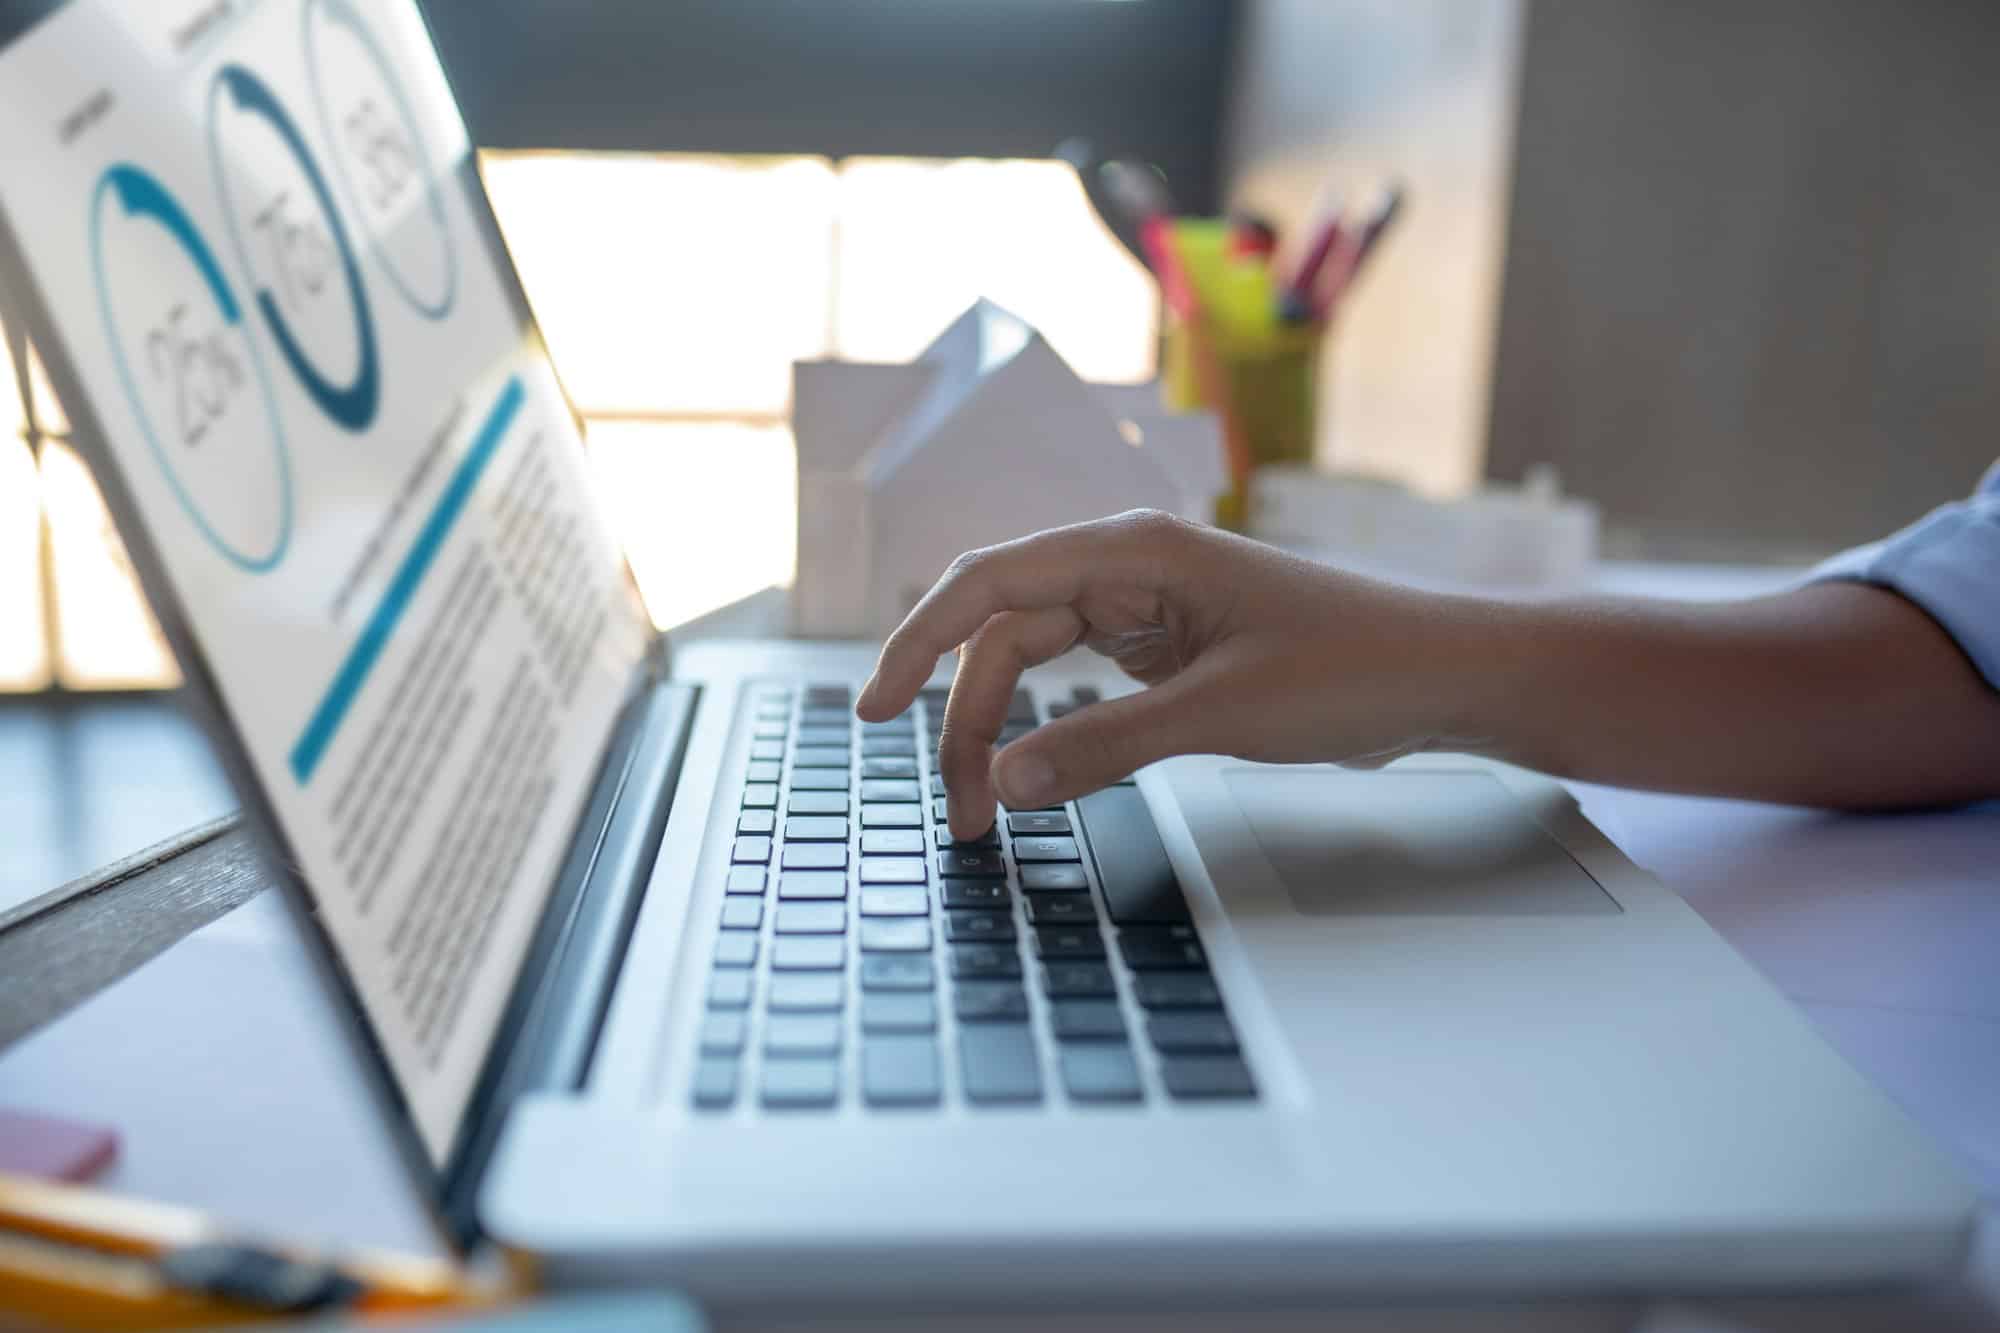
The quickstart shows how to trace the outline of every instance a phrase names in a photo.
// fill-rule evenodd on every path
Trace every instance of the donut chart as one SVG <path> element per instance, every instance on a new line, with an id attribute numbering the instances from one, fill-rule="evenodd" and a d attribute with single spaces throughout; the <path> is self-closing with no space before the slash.
<path id="1" fill-rule="evenodd" d="M 89 214 L 90 252 L 101 318 L 119 378 L 146 442 L 185 512 L 211 546 L 246 572 L 265 573 L 283 561 L 294 523 L 290 468 L 276 403 L 240 305 L 211 249 L 178 200 L 150 172 L 126 162 L 106 168 L 93 191 Z"/>
<path id="2" fill-rule="evenodd" d="M 379 352 L 367 297 L 347 231 L 325 179 L 291 116 L 265 82 L 242 65 L 230 64 L 217 71 L 209 95 L 209 132 L 212 169 L 241 265 L 256 285 L 255 302 L 288 368 L 320 410 L 345 429 L 359 433 L 372 425 L 380 404 Z M 223 117 L 231 112 L 249 117 L 272 130 L 307 185 L 319 216 L 299 221 L 273 211 L 289 201 L 284 191 L 254 207 L 231 186 L 234 173 L 248 173 L 239 154 L 224 154 L 221 139 Z M 329 243 L 341 271 L 351 317 L 355 367 L 343 383 L 322 369 L 283 307 L 307 299 L 324 308 L 325 286 L 314 286 L 315 248 Z M 276 273 L 266 278 L 244 237 L 253 228 L 269 236 Z M 292 268 L 303 264 L 308 270 L 294 282 Z M 283 288 L 284 302 L 273 285 Z"/>
<path id="3" fill-rule="evenodd" d="M 321 130 L 338 181 L 374 257 L 398 295 L 421 316 L 436 321 L 450 314 L 458 290 L 458 258 L 435 168 L 413 109 L 380 42 L 348 0 L 308 0 L 302 11 L 303 45 Z"/>

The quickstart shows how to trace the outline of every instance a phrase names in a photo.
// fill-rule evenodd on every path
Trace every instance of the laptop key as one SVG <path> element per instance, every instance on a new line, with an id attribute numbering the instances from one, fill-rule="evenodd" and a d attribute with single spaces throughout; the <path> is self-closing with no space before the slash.
<path id="1" fill-rule="evenodd" d="M 842 1022 L 838 1014 L 787 1013 L 771 1015 L 766 1024 L 763 1045 L 767 1055 L 777 1056 L 837 1054 L 840 1049 Z"/>
<path id="2" fill-rule="evenodd" d="M 1142 972 L 1134 974 L 1133 991 L 1138 1004 L 1148 1009 L 1201 1009 L 1220 1007 L 1221 998 L 1213 978 L 1206 973 L 1188 972 Z"/>
<path id="3" fill-rule="evenodd" d="M 914 732 L 906 733 L 873 733 L 864 735 L 861 744 L 861 750 L 864 757 L 880 756 L 908 757 L 913 758 L 916 752 Z"/>
<path id="4" fill-rule="evenodd" d="M 863 857 L 859 864 L 859 879 L 864 884 L 886 884 L 921 885 L 928 883 L 928 868 L 923 860 L 908 858 Z"/>
<path id="5" fill-rule="evenodd" d="M 1227 1018 L 1219 1011 L 1162 1012 L 1150 1014 L 1147 1021 L 1148 1036 L 1155 1048 L 1164 1053 L 1211 1054 L 1231 1053 L 1237 1050 L 1237 1039 Z"/>
<path id="6" fill-rule="evenodd" d="M 928 954 L 867 954 L 861 958 L 860 979 L 863 991 L 928 991 L 934 988 L 934 975 Z"/>
<path id="7" fill-rule="evenodd" d="M 695 1106 L 702 1109 L 717 1109 L 726 1107 L 733 1102 L 737 1088 L 738 1065 L 734 1058 L 704 1058 L 697 1063 L 692 1099 Z"/>
<path id="8" fill-rule="evenodd" d="M 921 856 L 925 853 L 925 843 L 920 829 L 873 829 L 862 832 L 861 849 L 864 856 L 888 855 Z"/>
<path id="9" fill-rule="evenodd" d="M 728 873 L 725 885 L 726 893 L 734 895 L 760 895 L 765 891 L 766 871 L 762 866 L 753 865 L 732 866 Z"/>
<path id="10" fill-rule="evenodd" d="M 762 718 L 753 723 L 752 738 L 761 741 L 775 740 L 782 741 L 787 737 L 788 725 L 783 716 Z"/>
<path id="11" fill-rule="evenodd" d="M 1071 927 L 1036 927 L 1034 932 L 1037 957 L 1045 960 L 1098 959 L 1105 957 L 1105 950 L 1101 936 L 1094 925 Z"/>
<path id="12" fill-rule="evenodd" d="M 983 849 L 966 849 L 955 846 L 940 852 L 938 857 L 940 874 L 950 877 L 1001 879 L 1005 877 L 1006 871 L 1005 861 L 997 850 Z"/>
<path id="13" fill-rule="evenodd" d="M 893 1032 L 929 1032 L 935 1029 L 937 1016 L 934 996 L 928 992 L 883 992 L 863 994 L 861 1005 L 861 1022 L 864 1033 Z"/>
<path id="14" fill-rule="evenodd" d="M 774 809 L 777 803 L 778 787 L 773 783 L 752 783 L 745 786 L 742 804 L 745 809 Z"/>
<path id="15" fill-rule="evenodd" d="M 991 908 L 1005 909 L 1010 900 L 1009 890 L 1003 881 L 990 880 L 945 879 L 943 883 L 941 894 L 943 904 L 947 909 L 956 908 L 982 909 Z"/>
<path id="16" fill-rule="evenodd" d="M 953 990 L 954 1011 L 960 1022 L 1025 1022 L 1030 1014 L 1025 990 L 1017 983 L 1004 981 L 969 981 L 958 984 Z"/>
<path id="17" fill-rule="evenodd" d="M 721 928 L 728 930 L 745 930 L 754 931 L 761 926 L 763 911 L 762 897 L 737 896 L 725 899 L 722 909 L 720 921 Z"/>
<path id="18" fill-rule="evenodd" d="M 835 683 L 816 683 L 806 686 L 805 701 L 807 707 L 824 707 L 845 709 L 851 706 L 851 691 L 847 685 Z"/>
<path id="19" fill-rule="evenodd" d="M 999 844 L 998 826 L 996 825 L 979 838 L 969 841 L 961 841 L 954 838 L 947 826 L 939 826 L 934 829 L 934 839 L 936 847 L 942 851 L 998 850 Z"/>
<path id="20" fill-rule="evenodd" d="M 752 742 L 750 748 L 750 758 L 759 761 L 777 761 L 783 758 L 785 747 L 783 740 L 771 739 L 759 739 Z"/>
<path id="21" fill-rule="evenodd" d="M 872 1106 L 911 1106 L 936 1104 L 941 1096 L 939 1061 L 934 1043 L 929 1036 L 900 1035 L 871 1037 L 863 1043 L 861 1069 L 863 1098 Z"/>
<path id="22" fill-rule="evenodd" d="M 1127 965 L 1136 971 L 1155 970 L 1206 970 L 1207 960 L 1198 939 L 1192 937 L 1191 928 L 1145 927 L 1124 929 L 1119 932 L 1120 953 Z"/>
<path id="23" fill-rule="evenodd" d="M 844 771 L 850 766 L 851 753 L 846 747 L 802 746 L 795 749 L 793 756 L 794 770 L 819 769 L 836 769 Z"/>
<path id="24" fill-rule="evenodd" d="M 719 967 L 747 968 L 755 963 L 758 951 L 759 937 L 755 932 L 725 931 L 718 935 L 714 955 L 714 963 Z"/>
<path id="25" fill-rule="evenodd" d="M 780 935 L 838 935 L 846 929 L 846 905 L 840 902 L 808 901 L 780 902 L 775 917 L 774 931 Z"/>
<path id="26" fill-rule="evenodd" d="M 1042 1096 L 1041 1070 L 1030 1029 L 1026 1024 L 978 1024 L 963 1026 L 959 1031 L 960 1068 L 966 1096 L 970 1101 L 981 1104 L 1040 1101 Z"/>
<path id="27" fill-rule="evenodd" d="M 835 971 L 845 966 L 846 940 L 839 936 L 821 935 L 817 936 L 785 936 L 774 940 L 771 955 L 771 968 L 781 971 Z"/>
<path id="28" fill-rule="evenodd" d="M 1134 787 L 1111 787 L 1081 798 L 1076 804 L 1078 817 L 1092 851 L 1110 920 L 1122 924 L 1189 922 L 1188 907 L 1142 794 Z"/>
<path id="29" fill-rule="evenodd" d="M 1012 944 L 961 944 L 951 947 L 951 970 L 954 978 L 969 979 L 1017 978 L 1022 975 L 1021 960 Z"/>
<path id="30" fill-rule="evenodd" d="M 1115 1000 L 1099 999 L 1065 999 L 1052 1004 L 1052 1029 L 1057 1038 L 1064 1040 L 1093 1039 L 1125 1039 L 1126 1029 L 1121 1011 Z"/>
<path id="31" fill-rule="evenodd" d="M 865 953 L 926 953 L 931 947 L 930 923 L 924 919 L 872 918 L 861 921 L 858 932 L 859 947 Z"/>
<path id="32" fill-rule="evenodd" d="M 845 977 L 828 973 L 795 973 L 773 976 L 770 981 L 767 1005 L 774 1012 L 839 1011 L 844 1005 Z"/>
<path id="33" fill-rule="evenodd" d="M 1073 1100 L 1088 1102 L 1133 1102 L 1141 1099 L 1141 1085 L 1137 1066 L 1130 1047 L 1122 1042 L 1079 1042 L 1062 1045 L 1059 1054 L 1059 1065 L 1065 1087 Z"/>
<path id="34" fill-rule="evenodd" d="M 745 1014 L 738 1012 L 711 1012 L 704 1017 L 700 1035 L 700 1050 L 705 1054 L 737 1054 L 743 1046 L 747 1024 Z"/>
<path id="35" fill-rule="evenodd" d="M 953 911 L 948 913 L 945 922 L 945 939 L 955 943 L 1010 940 L 1015 939 L 1015 928 L 1012 916 L 1004 911 Z"/>
<path id="36" fill-rule="evenodd" d="M 766 864 L 770 858 L 772 842 L 770 836 L 738 836 L 733 844 L 732 861 L 738 864 Z"/>
<path id="37" fill-rule="evenodd" d="M 1040 836 L 1069 835 L 1072 830 L 1067 814 L 1061 810 L 1010 812 L 1007 821 L 1009 833 L 1024 836 Z"/>
<path id="38" fill-rule="evenodd" d="M 1077 842 L 1073 837 L 1017 836 L 1013 838 L 1012 848 L 1016 861 L 1024 864 L 1032 862 L 1075 862 L 1081 859 Z"/>
<path id="39" fill-rule="evenodd" d="M 918 803 L 921 799 L 919 786 L 914 780 L 874 778 L 864 777 L 860 787 L 860 799 L 865 802 Z"/>
<path id="40" fill-rule="evenodd" d="M 776 761 L 751 761 L 746 768 L 746 782 L 752 784 L 775 784 L 781 779 L 781 764 Z"/>
<path id="41" fill-rule="evenodd" d="M 1255 1083 L 1240 1057 L 1233 1055 L 1175 1055 L 1161 1061 L 1162 1078 L 1170 1095 L 1178 1099 L 1250 1098 L 1256 1095 Z"/>
<path id="42" fill-rule="evenodd" d="M 847 865 L 848 848 L 845 842 L 833 843 L 787 843 L 782 850 L 782 870 L 831 870 L 842 869 Z"/>
<path id="43" fill-rule="evenodd" d="M 739 968 L 721 968 L 712 973 L 707 994 L 707 1004 L 713 1008 L 743 1008 L 749 1005 L 754 985 L 754 972 Z"/>
<path id="44" fill-rule="evenodd" d="M 1040 967 L 1043 993 L 1052 999 L 1113 997 L 1116 992 L 1112 973 L 1105 964 L 1096 962 L 1047 962 Z"/>
<path id="45" fill-rule="evenodd" d="M 844 899 L 847 894 L 847 877 L 841 872 L 808 871 L 804 872 L 786 872 L 779 875 L 778 894 L 779 900 L 825 900 Z"/>
<path id="46" fill-rule="evenodd" d="M 784 822 L 784 842 L 789 843 L 846 843 L 848 839 L 848 822 L 845 815 L 790 815 Z"/>
<path id="47" fill-rule="evenodd" d="M 928 913 L 928 893 L 923 887 L 868 887 L 862 889 L 859 896 L 859 911 L 863 917 L 926 917 Z"/>
<path id="48" fill-rule="evenodd" d="M 861 774 L 864 780 L 916 780 L 919 772 L 916 759 L 911 757 L 872 755 L 864 754 L 861 764 Z"/>
<path id="49" fill-rule="evenodd" d="M 849 808 L 849 798 L 844 791 L 808 791 L 793 791 L 786 800 L 786 809 L 789 816 L 845 816 Z"/>
<path id="50" fill-rule="evenodd" d="M 1097 921 L 1094 906 L 1088 894 L 1029 894 L 1026 903 L 1028 920 L 1035 925 L 1093 924 Z"/>
<path id="51" fill-rule="evenodd" d="M 795 791 L 813 790 L 845 792 L 849 786 L 849 773 L 845 767 L 837 768 L 808 768 L 795 770 L 792 780 L 792 786 Z"/>
<path id="52" fill-rule="evenodd" d="M 922 810 L 920 805 L 905 803 L 875 803 L 861 805 L 861 820 L 863 828 L 920 828 L 922 824 Z"/>
<path id="53" fill-rule="evenodd" d="M 844 843 L 849 837 L 849 822 L 843 815 L 821 815 L 799 816 L 795 815 L 787 818 L 784 827 L 784 837 L 789 842 L 835 841 Z"/>
<path id="54" fill-rule="evenodd" d="M 776 815 L 774 811 L 769 809 L 748 809 L 740 812 L 737 827 L 737 833 L 747 835 L 769 835 L 774 831 Z"/>
<path id="55" fill-rule="evenodd" d="M 798 744 L 802 747 L 847 747 L 850 740 L 850 730 L 844 725 L 833 726 L 816 724 L 801 727 L 797 737 Z"/>
<path id="56" fill-rule="evenodd" d="M 788 1057 L 764 1060 L 759 1098 L 765 1107 L 776 1109 L 810 1109 L 830 1107 L 836 1103 L 838 1090 L 838 1061 L 830 1058 Z"/>
<path id="57" fill-rule="evenodd" d="M 1020 867 L 1020 880 L 1023 891 L 1032 893 L 1085 891 L 1089 886 L 1083 867 L 1079 864 L 1043 863 L 1039 864 L 1025 864 Z"/>

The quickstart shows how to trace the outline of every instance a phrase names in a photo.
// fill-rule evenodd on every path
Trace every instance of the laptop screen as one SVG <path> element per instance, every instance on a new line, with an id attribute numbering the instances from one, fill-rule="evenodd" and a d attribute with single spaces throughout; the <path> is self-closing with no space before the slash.
<path id="1" fill-rule="evenodd" d="M 22 272 L 9 272 L 10 318 L 34 320 L 79 438 L 128 519 L 127 542 L 207 675 L 435 1163 L 448 1156 L 523 955 L 573 834 L 648 630 L 592 495 L 576 428 L 483 210 L 469 139 L 414 3 L 398 0 L 73 0 L 0 50 L 0 204 Z"/>

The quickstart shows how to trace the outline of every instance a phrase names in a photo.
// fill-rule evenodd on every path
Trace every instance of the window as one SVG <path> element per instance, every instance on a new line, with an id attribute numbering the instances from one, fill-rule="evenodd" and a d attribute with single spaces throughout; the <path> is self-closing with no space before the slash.
<path id="1" fill-rule="evenodd" d="M 500 224 L 567 390 L 583 416 L 604 499 L 656 624 L 669 627 L 773 583 L 789 582 L 794 562 L 795 463 L 788 417 L 791 362 L 806 357 L 906 360 L 975 297 L 988 295 L 1036 324 L 1086 378 L 1137 383 L 1154 373 L 1155 299 L 1149 280 L 1095 218 L 1070 167 L 1050 161 L 789 157 L 532 152 L 483 154 L 482 167 Z M 175 672 L 86 467 L 67 444 L 67 422 L 32 358 L 33 430 L 10 380 L 0 424 L 0 689 L 107 688 L 173 684 Z"/>

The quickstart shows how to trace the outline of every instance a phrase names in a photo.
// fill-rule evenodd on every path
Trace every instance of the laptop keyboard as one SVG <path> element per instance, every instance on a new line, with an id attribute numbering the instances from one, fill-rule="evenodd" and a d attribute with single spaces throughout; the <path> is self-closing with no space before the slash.
<path id="1" fill-rule="evenodd" d="M 1130 780 L 1057 808 L 1000 812 L 995 829 L 975 844 L 951 840 L 935 754 L 947 691 L 928 689 L 905 715 L 883 724 L 859 723 L 846 685 L 760 685 L 747 692 L 750 749 L 724 887 L 691 1096 L 694 1107 L 827 1110 L 855 1100 L 867 1108 L 1014 1105 L 1253 1099 L 1257 1092 L 1147 805 Z M 1025 690 L 1014 697 L 1002 744 L 1039 725 L 1033 700 Z M 1083 692 L 1048 709 L 1058 716 L 1093 697 Z"/>

